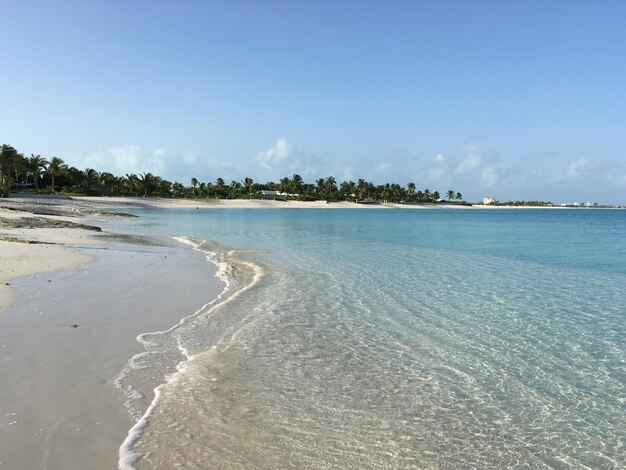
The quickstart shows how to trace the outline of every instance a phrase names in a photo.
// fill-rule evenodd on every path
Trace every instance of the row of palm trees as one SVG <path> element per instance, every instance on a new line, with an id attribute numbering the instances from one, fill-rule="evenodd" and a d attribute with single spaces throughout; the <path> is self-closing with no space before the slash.
<path id="1" fill-rule="evenodd" d="M 32 154 L 27 158 L 9 145 L 3 145 L 0 149 L 0 195 L 11 187 L 16 188 L 32 188 L 38 191 L 42 189 L 54 192 L 61 188 L 64 192 L 94 195 L 118 195 L 199 198 L 227 198 L 232 199 L 258 197 L 261 190 L 275 191 L 274 197 L 295 198 L 307 200 L 320 199 L 331 201 L 392 202 L 436 202 L 441 200 L 440 192 L 427 189 L 417 190 L 415 183 L 411 182 L 404 187 L 394 183 L 376 185 L 365 180 L 339 182 L 332 176 L 318 179 L 311 183 L 306 183 L 300 175 L 296 174 L 281 179 L 277 182 L 257 183 L 250 177 L 228 183 L 222 178 L 218 178 L 213 182 L 202 182 L 193 177 L 188 187 L 179 182 L 171 182 L 151 173 L 129 174 L 122 176 L 116 176 L 108 172 L 99 172 L 90 168 L 82 170 L 67 165 L 61 158 L 55 157 L 48 159 Z M 445 195 L 449 201 L 462 201 L 462 194 L 449 189 Z"/>

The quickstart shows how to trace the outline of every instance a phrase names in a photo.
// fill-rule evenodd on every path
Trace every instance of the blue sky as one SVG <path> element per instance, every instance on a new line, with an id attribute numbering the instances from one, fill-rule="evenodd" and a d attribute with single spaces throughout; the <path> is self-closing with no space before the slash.
<path id="1" fill-rule="evenodd" d="M 202 181 L 251 177 L 260 182 L 300 173 L 306 181 L 331 175 L 341 179 L 365 178 L 376 182 L 416 183 L 418 188 L 459 191 L 472 201 L 491 194 L 502 200 L 513 199 L 626 203 L 626 2 L 622 1 L 438 1 L 209 1 L 1 2 L 0 55 L 4 67 L 0 79 L 0 143 L 8 143 L 27 155 L 59 156 L 72 166 L 123 173 L 148 171 L 188 184 L 192 175 Z"/>

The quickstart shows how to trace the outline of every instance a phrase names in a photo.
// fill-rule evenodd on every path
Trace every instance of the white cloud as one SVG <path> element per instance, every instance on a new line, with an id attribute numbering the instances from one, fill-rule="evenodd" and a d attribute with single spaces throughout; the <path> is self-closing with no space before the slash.
<path id="1" fill-rule="evenodd" d="M 511 154 L 502 157 L 495 150 L 474 144 L 459 146 L 456 151 L 436 152 L 427 157 L 405 150 L 392 150 L 356 156 L 345 155 L 342 150 L 328 147 L 320 157 L 304 147 L 280 137 L 271 147 L 257 153 L 250 152 L 245 159 L 226 159 L 198 153 L 192 149 L 176 152 L 161 148 L 147 149 L 134 145 L 113 147 L 93 154 L 79 162 L 79 168 L 89 167 L 118 174 L 151 172 L 171 181 L 180 181 L 188 185 L 192 176 L 202 181 L 214 181 L 217 177 L 238 180 L 250 175 L 257 182 L 276 181 L 282 177 L 298 173 L 308 182 L 333 174 L 339 181 L 363 178 L 376 184 L 393 182 L 405 185 L 411 180 L 421 189 L 427 188 L 443 192 L 450 189 L 461 192 L 470 200 L 478 200 L 486 194 L 492 194 L 500 199 L 538 199 L 562 202 L 577 200 L 592 200 L 616 202 L 611 194 L 626 188 L 626 165 L 621 161 L 595 159 L 586 156 L 574 159 L 558 168 L 552 168 L 557 161 L 556 156 L 534 155 L 517 156 L 519 164 L 513 163 Z"/>
<path id="2" fill-rule="evenodd" d="M 195 151 L 191 150 L 179 154 L 175 154 L 163 148 L 145 149 L 136 145 L 110 147 L 104 151 L 95 152 L 83 161 L 83 163 L 100 171 L 108 171 L 117 175 L 147 173 L 152 173 L 169 180 L 186 182 L 193 176 L 202 177 L 211 166 L 208 160 L 203 161 Z"/>
<path id="3" fill-rule="evenodd" d="M 423 164 L 423 168 L 417 170 L 417 174 L 427 176 L 429 186 L 441 186 L 459 188 L 475 187 L 480 191 L 495 187 L 506 172 L 497 153 L 492 150 L 474 145 L 460 145 L 458 155 L 445 155 L 441 153 Z"/>
<path id="4" fill-rule="evenodd" d="M 581 174 L 581 173 L 590 170 L 590 164 L 586 159 L 582 158 L 571 163 L 565 175 L 566 179 L 571 179 L 575 178 Z"/>
<path id="5" fill-rule="evenodd" d="M 481 182 L 483 186 L 491 188 L 498 183 L 500 176 L 497 166 L 493 165 L 483 169 L 481 176 Z"/>
<path id="6" fill-rule="evenodd" d="M 460 162 L 456 168 L 454 169 L 454 173 L 458 175 L 465 175 L 479 168 L 482 163 L 482 158 L 478 155 L 473 154 L 469 155 L 462 160 Z"/>
<path id="7" fill-rule="evenodd" d="M 493 173 L 494 168 L 493 167 L 499 160 L 497 155 L 494 151 L 471 144 L 459 145 L 459 149 L 463 155 L 460 161 L 454 170 L 454 174 L 463 175 L 479 172 L 486 167 L 491 167 L 489 173 Z"/>
<path id="8" fill-rule="evenodd" d="M 166 161 L 167 155 L 164 149 L 156 149 L 151 151 L 147 151 L 137 146 L 132 145 L 123 147 L 111 147 L 108 152 L 113 159 L 114 166 L 117 172 L 128 173 L 139 173 L 148 172 L 156 174 L 163 174 L 167 167 Z"/>
<path id="9" fill-rule="evenodd" d="M 191 150 L 182 155 L 181 160 L 187 165 L 191 165 L 197 162 L 199 158 L 198 154 Z"/>
<path id="10" fill-rule="evenodd" d="M 274 145 L 274 146 L 258 154 L 253 158 L 259 162 L 260 166 L 268 170 L 272 169 L 290 156 L 292 147 L 285 139 L 278 139 Z"/>
<path id="11" fill-rule="evenodd" d="M 286 139 L 281 138 L 270 148 L 260 152 L 252 157 L 252 161 L 256 163 L 257 169 L 251 170 L 248 165 L 241 165 L 245 172 L 256 176 L 257 181 L 270 181 L 297 173 L 306 179 L 312 179 L 333 174 L 338 177 L 342 174 L 348 174 L 347 166 L 331 162 L 323 161 L 315 155 L 306 151 L 302 146 L 290 144 Z"/>
<path id="12" fill-rule="evenodd" d="M 430 180 L 434 180 L 437 181 L 449 173 L 449 166 L 448 159 L 442 154 L 437 154 L 433 160 L 433 162 L 429 164 L 427 169 L 425 170 L 425 174 L 427 174 Z"/>
<path id="13" fill-rule="evenodd" d="M 598 162 L 593 162 L 585 158 L 579 158 L 576 160 L 571 162 L 568 166 L 566 170 L 550 179 L 551 182 L 572 182 L 580 179 L 584 177 L 594 177 L 609 170 L 606 176 L 610 176 L 611 165 L 601 164 Z"/>

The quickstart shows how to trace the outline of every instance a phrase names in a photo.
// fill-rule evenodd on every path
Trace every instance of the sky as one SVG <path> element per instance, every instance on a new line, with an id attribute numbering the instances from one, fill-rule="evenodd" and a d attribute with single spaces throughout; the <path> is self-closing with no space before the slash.
<path id="1" fill-rule="evenodd" d="M 26 155 L 59 156 L 72 166 L 119 174 L 149 172 L 187 184 L 193 176 L 203 183 L 221 177 L 228 182 L 250 176 L 257 182 L 274 181 L 298 173 L 308 182 L 331 175 L 340 180 L 415 183 L 418 189 L 461 192 L 466 200 L 478 200 L 487 195 L 503 200 L 595 201 L 608 204 L 626 204 L 626 1 L 550 1 L 426 0 L 404 1 L 260 1 L 0 1 L 0 58 L 0 143 L 10 144 Z"/>

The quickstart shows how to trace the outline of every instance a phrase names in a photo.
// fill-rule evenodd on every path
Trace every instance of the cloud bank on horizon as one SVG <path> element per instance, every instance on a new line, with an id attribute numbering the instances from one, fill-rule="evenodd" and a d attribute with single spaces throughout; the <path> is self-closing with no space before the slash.
<path id="1" fill-rule="evenodd" d="M 595 201 L 603 197 L 610 198 L 612 190 L 626 191 L 626 163 L 608 160 L 598 161 L 579 158 L 564 165 L 548 165 L 545 155 L 539 155 L 535 161 L 525 165 L 510 164 L 494 150 L 474 144 L 460 144 L 454 153 L 428 156 L 416 156 L 399 152 L 384 159 L 363 159 L 355 165 L 329 159 L 306 150 L 303 145 L 296 145 L 281 137 L 271 146 L 240 161 L 230 161 L 203 156 L 193 150 L 178 154 L 162 149 L 143 149 L 137 146 L 114 147 L 93 154 L 80 162 L 85 166 L 120 174 L 150 172 L 187 185 L 193 176 L 202 182 L 214 182 L 219 177 L 229 181 L 251 177 L 257 182 L 277 181 L 282 177 L 300 174 L 307 183 L 331 175 L 341 180 L 356 180 L 363 178 L 376 184 L 395 182 L 404 186 L 413 181 L 419 189 L 444 192 L 450 189 L 463 192 L 466 200 L 478 200 L 487 195 L 493 195 L 502 200 L 550 200 L 554 202 Z"/>
<path id="2" fill-rule="evenodd" d="M 74 166 L 121 174 L 151 172 L 173 181 L 240 180 L 248 175 L 261 183 L 297 173 L 308 181 L 331 175 L 340 180 L 366 179 L 375 183 L 391 182 L 442 191 L 453 189 L 473 201 L 490 194 L 501 200 L 591 201 L 626 204 L 626 2 L 620 0 L 551 2 L 535 0 L 520 2 L 473 1 L 374 2 L 367 0 L 336 2 L 192 2 L 180 3 L 140 0 L 130 2 L 6 2 L 0 36 L 6 72 L 0 75 L 0 144 L 8 143 L 27 155 L 58 156 Z"/>

